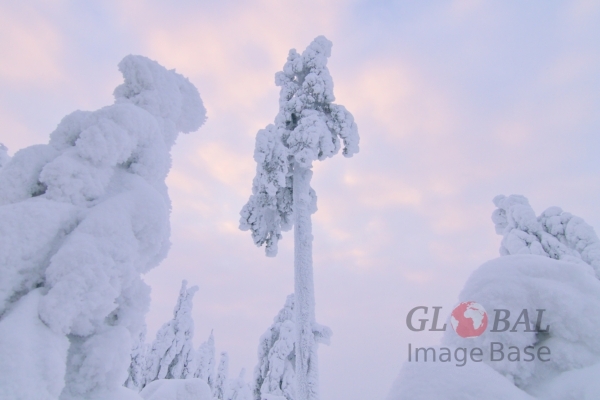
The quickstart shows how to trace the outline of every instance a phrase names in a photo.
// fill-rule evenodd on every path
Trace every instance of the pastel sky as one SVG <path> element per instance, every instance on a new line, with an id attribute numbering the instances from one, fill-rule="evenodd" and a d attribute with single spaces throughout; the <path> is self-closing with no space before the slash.
<path id="1" fill-rule="evenodd" d="M 352 400 L 383 399 L 407 354 L 407 344 L 428 345 L 440 340 L 435 333 L 410 333 L 405 324 L 406 312 L 417 305 L 443 306 L 444 318 L 449 314 L 467 277 L 482 263 L 497 256 L 500 242 L 490 218 L 495 194 L 524 194 L 538 213 L 555 204 L 600 228 L 600 1 L 317 1 L 313 0 L 199 1 L 118 0 L 92 1 L 41 0 L 0 3 L 0 139 L 12 154 L 22 147 L 45 142 L 62 117 L 77 109 L 93 110 L 112 103 L 112 90 L 122 81 L 116 65 L 126 54 L 143 54 L 187 76 L 198 88 L 208 110 L 208 121 L 199 131 L 180 137 L 173 151 L 173 168 L 167 182 L 172 200 L 172 246 L 168 259 L 144 278 L 152 288 L 152 305 L 147 320 L 150 337 L 170 318 L 182 278 L 201 287 L 194 300 L 197 346 L 214 330 L 218 351 L 229 351 L 232 375 L 244 367 L 252 376 L 259 338 L 293 289 L 292 234 L 285 233 L 277 258 L 268 258 L 253 244 L 249 233 L 238 231 L 239 211 L 249 197 L 256 164 L 252 158 L 256 132 L 273 121 L 278 109 L 278 92 L 273 75 L 282 68 L 290 47 L 301 51 L 321 33 L 335 43 L 329 65 L 337 101 L 354 114 L 361 137 L 361 152 L 349 160 L 340 155 L 315 165 L 313 184 L 320 208 L 313 218 L 317 320 L 333 329 L 332 344 L 319 349 L 322 398 Z"/>

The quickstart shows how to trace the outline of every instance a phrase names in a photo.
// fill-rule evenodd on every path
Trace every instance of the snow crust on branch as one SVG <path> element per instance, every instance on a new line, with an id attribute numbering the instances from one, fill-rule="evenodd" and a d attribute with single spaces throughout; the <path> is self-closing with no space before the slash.
<path id="1" fill-rule="evenodd" d="M 295 49 L 291 49 L 282 71 L 275 75 L 275 84 L 280 87 L 279 112 L 275 119 L 275 123 L 258 132 L 255 146 L 254 159 L 257 163 L 256 175 L 253 181 L 252 194 L 241 212 L 240 229 L 251 230 L 253 239 L 257 246 L 266 245 L 266 256 L 273 256 L 277 255 L 277 243 L 282 237 L 281 232 L 289 230 L 293 226 L 292 176 L 294 163 L 305 168 L 310 168 L 314 160 L 323 160 L 337 154 L 343 143 L 343 156 L 350 157 L 359 151 L 359 138 L 357 128 L 352 115 L 341 105 L 334 104 L 333 83 L 327 67 L 327 60 L 331 53 L 332 43 L 323 36 L 318 36 L 301 55 Z M 312 201 L 311 211 L 316 212 L 316 195 L 311 188 L 310 193 Z"/>
<path id="2" fill-rule="evenodd" d="M 158 264 L 168 253 L 170 232 L 169 221 L 170 202 L 164 181 L 171 166 L 170 150 L 179 132 L 190 132 L 200 127 L 206 114 L 197 90 L 186 78 L 145 57 L 129 55 L 118 64 L 125 82 L 114 90 L 115 103 L 94 112 L 76 111 L 65 117 L 51 135 L 49 144 L 32 146 L 18 151 L 7 163 L 6 150 L 0 148 L 0 237 L 0 320 L 35 288 L 42 290 L 38 308 L 39 317 L 52 331 L 69 339 L 65 385 L 60 399 L 81 398 L 104 395 L 116 399 L 116 394 L 126 377 L 132 338 L 140 333 L 149 302 L 149 289 L 139 276 Z M 11 398 L 24 398 L 16 392 Z"/>

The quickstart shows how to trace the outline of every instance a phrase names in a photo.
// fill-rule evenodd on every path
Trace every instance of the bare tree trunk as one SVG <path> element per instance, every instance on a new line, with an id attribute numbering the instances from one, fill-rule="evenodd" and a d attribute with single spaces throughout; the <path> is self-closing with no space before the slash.
<path id="1" fill-rule="evenodd" d="M 295 315 L 296 337 L 296 400 L 318 400 L 318 377 L 316 345 L 313 329 L 315 318 L 315 306 L 312 255 L 312 232 L 311 213 L 310 182 L 312 171 L 308 168 L 304 168 L 295 163 L 293 175 L 294 232 L 294 262 L 295 284 L 295 304 L 294 311 Z"/>

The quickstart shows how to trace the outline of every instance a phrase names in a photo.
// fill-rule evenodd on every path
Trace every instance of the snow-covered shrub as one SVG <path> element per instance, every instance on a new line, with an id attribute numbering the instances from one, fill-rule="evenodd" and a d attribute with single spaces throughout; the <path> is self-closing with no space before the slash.
<path id="1" fill-rule="evenodd" d="M 115 104 L 93 112 L 77 111 L 65 117 L 51 135 L 49 144 L 32 146 L 17 152 L 0 170 L 0 324 L 14 312 L 33 290 L 39 289 L 39 303 L 36 307 L 40 320 L 55 334 L 69 339 L 65 376 L 56 382 L 64 383 L 60 399 L 115 398 L 126 378 L 132 339 L 139 335 L 149 303 L 149 289 L 139 276 L 157 265 L 167 255 L 170 234 L 169 221 L 170 205 L 165 180 L 171 165 L 170 150 L 179 132 L 190 132 L 198 129 L 205 119 L 205 110 L 197 90 L 186 78 L 142 56 L 126 56 L 119 65 L 125 82 L 114 90 Z M 24 341 L 16 351 L 29 355 L 38 344 Z M 14 369 L 5 378 L 17 380 L 21 371 Z M 17 390 L 6 398 L 29 398 Z M 47 378 L 37 376 L 41 383 Z"/>

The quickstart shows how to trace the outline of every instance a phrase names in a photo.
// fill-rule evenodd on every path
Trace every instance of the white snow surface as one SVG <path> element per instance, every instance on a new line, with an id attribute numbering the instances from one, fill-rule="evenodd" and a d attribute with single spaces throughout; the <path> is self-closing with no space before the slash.
<path id="1" fill-rule="evenodd" d="M 156 380 L 147 385 L 140 393 L 141 398 L 145 400 L 213 400 L 212 394 L 210 388 L 203 379 L 196 378 L 188 379 L 162 379 Z"/>
<path id="2" fill-rule="evenodd" d="M 402 366 L 401 371 L 386 400 L 482 400 L 486 399 L 495 400 L 533 400 L 533 397 L 513 385 L 504 377 L 485 364 L 467 364 L 461 368 L 452 363 L 407 363 Z"/>
<path id="3" fill-rule="evenodd" d="M 132 340 L 141 330 L 149 302 L 149 289 L 139 276 L 157 265 L 168 253 L 170 232 L 169 223 L 170 202 L 164 181 L 171 166 L 170 150 L 179 132 L 190 132 L 198 129 L 205 119 L 205 110 L 197 90 L 186 78 L 142 56 L 126 56 L 118 66 L 126 80 L 114 90 L 115 103 L 94 112 L 77 111 L 65 117 L 51 135 L 49 144 L 32 146 L 19 151 L 9 160 L 4 145 L 0 149 L 0 275 L 0 324 L 7 324 L 29 294 L 40 297 L 35 306 L 39 318 L 52 333 L 69 342 L 66 366 L 53 368 L 59 374 L 63 371 L 61 399 L 106 398 L 130 397 L 135 392 L 120 388 L 127 376 Z M 33 367 L 29 379 L 43 383 L 48 379 Z M 57 359 L 42 351 L 36 354 L 40 361 L 31 365 L 38 365 L 45 359 Z M 0 360 L 7 360 L 7 350 L 4 346 L 0 352 Z M 24 398 L 12 392 L 4 398 Z M 27 325 L 34 328 L 38 323 L 32 320 Z M 57 388 L 48 391 L 54 399 Z"/>
<path id="4" fill-rule="evenodd" d="M 459 399 L 478 398 L 511 399 L 535 397 L 545 399 L 585 399 L 586 387 L 595 384 L 593 380 L 585 383 L 585 376 L 591 376 L 590 371 L 596 371 L 600 363 L 600 319 L 598 315 L 600 308 L 600 282 L 595 276 L 593 268 L 585 263 L 566 262 L 538 255 L 522 254 L 502 257 L 485 263 L 471 275 L 459 297 L 459 301 L 475 301 L 483 306 L 488 313 L 488 328 L 480 337 L 463 339 L 450 329 L 446 330 L 441 345 L 452 349 L 480 347 L 483 351 L 483 363 L 468 362 L 460 368 L 455 362 L 406 362 L 388 399 Z M 525 332 L 525 327 L 521 324 L 515 332 L 491 332 L 494 316 L 493 309 L 508 309 L 512 315 L 509 319 L 512 329 L 523 309 L 527 309 L 533 332 Z M 533 362 L 523 362 L 525 346 L 534 346 L 534 352 L 542 346 L 547 346 L 551 352 L 550 360 L 544 363 L 536 358 Z M 490 361 L 490 342 L 503 343 L 505 356 L 503 361 Z M 506 357 L 509 345 L 521 348 L 521 362 L 510 362 Z M 548 333 L 535 332 L 537 309 L 544 309 L 541 329 L 550 328 Z M 571 394 L 567 397 L 557 397 L 558 389 L 565 393 L 569 392 L 564 385 L 578 386 L 577 395 Z M 424 394 L 417 394 L 419 387 Z"/>
<path id="5" fill-rule="evenodd" d="M 64 378 L 69 341 L 66 337 L 49 329 L 38 317 L 38 304 L 41 297 L 41 289 L 35 289 L 15 302 L 0 321 L 0 399 L 37 399 L 42 400 L 58 398 L 64 386 Z"/>

